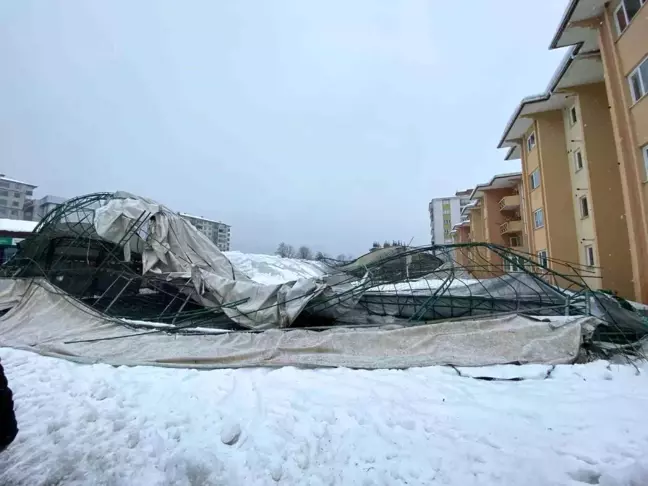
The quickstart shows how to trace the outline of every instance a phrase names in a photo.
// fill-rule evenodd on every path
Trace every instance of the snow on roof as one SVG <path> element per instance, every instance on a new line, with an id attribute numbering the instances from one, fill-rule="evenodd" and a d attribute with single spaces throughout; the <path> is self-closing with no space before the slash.
<path id="1" fill-rule="evenodd" d="M 182 217 L 192 218 L 209 222 L 223 225 L 230 226 L 223 222 L 210 219 L 201 216 L 197 216 L 189 214 L 190 213 L 179 212 L 178 214 Z"/>
<path id="2" fill-rule="evenodd" d="M 38 222 L 21 220 L 4 219 L 0 219 L 0 231 L 13 232 L 19 232 L 28 233 L 33 231 L 38 224 Z"/>
<path id="3" fill-rule="evenodd" d="M 320 277 L 327 273 L 328 269 L 324 264 L 316 261 L 304 260 L 293 258 L 283 258 L 276 255 L 253 254 L 243 253 L 236 251 L 232 251 L 223 253 L 233 264 L 254 281 L 269 285 L 273 285 L 306 278 L 315 278 Z"/>
<path id="4" fill-rule="evenodd" d="M 11 182 L 26 185 L 36 188 L 37 186 L 33 184 L 17 180 L 5 177 L 3 174 L 0 178 L 2 180 L 6 180 L 4 181 Z"/>

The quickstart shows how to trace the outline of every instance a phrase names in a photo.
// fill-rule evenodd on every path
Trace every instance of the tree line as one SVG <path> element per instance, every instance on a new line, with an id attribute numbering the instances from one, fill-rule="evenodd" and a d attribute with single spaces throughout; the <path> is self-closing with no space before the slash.
<path id="1" fill-rule="evenodd" d="M 313 252 L 308 246 L 302 245 L 296 249 L 291 245 L 283 242 L 278 245 L 275 254 L 283 258 L 296 258 L 306 260 L 313 260 L 320 261 L 329 259 L 333 259 L 344 262 L 349 261 L 353 259 L 350 255 L 340 254 L 335 258 L 333 258 L 327 254 L 321 251 Z"/>

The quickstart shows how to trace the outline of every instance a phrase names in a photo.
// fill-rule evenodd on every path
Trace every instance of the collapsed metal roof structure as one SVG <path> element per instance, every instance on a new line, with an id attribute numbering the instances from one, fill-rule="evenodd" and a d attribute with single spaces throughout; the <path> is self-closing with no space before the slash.
<path id="1" fill-rule="evenodd" d="M 450 321 L 518 315 L 549 321 L 555 316 L 594 316 L 598 323 L 585 348 L 605 354 L 618 350 L 639 353 L 648 328 L 643 314 L 616 297 L 592 289 L 586 284 L 592 269 L 564 262 L 539 260 L 532 255 L 485 243 L 416 247 L 392 247 L 373 251 L 349 263 L 326 260 L 329 270 L 321 277 L 269 285 L 259 284 L 237 269 L 217 247 L 189 223 L 161 204 L 125 192 L 92 194 L 69 200 L 44 217 L 31 237 L 22 242 L 16 256 L 0 269 L 0 278 L 38 286 L 65 298 L 81 311 L 99 315 L 132 330 L 169 333 L 258 332 L 270 329 L 326 329 L 342 327 L 375 327 L 390 324 L 405 327 Z"/>

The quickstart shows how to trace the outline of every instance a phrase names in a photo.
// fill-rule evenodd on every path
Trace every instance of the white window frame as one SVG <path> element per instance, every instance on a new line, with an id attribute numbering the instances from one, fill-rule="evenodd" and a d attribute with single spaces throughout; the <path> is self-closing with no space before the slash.
<path id="1" fill-rule="evenodd" d="M 522 270 L 524 266 L 524 261 L 522 257 L 514 255 L 510 255 L 509 257 L 511 261 L 506 261 L 506 265 L 505 267 L 506 271 L 510 273 Z"/>
<path id="2" fill-rule="evenodd" d="M 628 82 L 630 91 L 632 98 L 634 104 L 638 102 L 645 97 L 648 93 L 648 79 L 643 79 L 641 68 L 644 64 L 648 63 L 648 57 L 647 55 L 627 77 Z M 633 76 L 637 76 L 639 81 L 639 85 L 641 89 L 641 93 L 637 94 L 634 89 L 633 80 Z"/>
<path id="3" fill-rule="evenodd" d="M 587 196 L 581 196 L 579 199 L 579 207 L 580 211 L 581 219 L 585 219 L 589 217 L 591 213 L 591 210 Z M 587 210 L 587 214 L 584 214 L 584 210 L 583 212 L 584 206 Z M 585 203 L 585 207 L 583 204 L 583 200 Z"/>
<path id="4" fill-rule="evenodd" d="M 614 12 L 614 19 L 617 32 L 619 36 L 627 29 L 634 18 L 629 18 L 626 8 L 625 4 L 625 0 L 621 0 L 618 5 Z M 626 26 L 622 29 L 618 21 L 618 14 L 619 10 L 623 10 L 623 14 L 626 22 Z M 645 4 L 647 0 L 639 0 L 640 8 Z"/>
<path id="5" fill-rule="evenodd" d="M 569 117 L 570 125 L 573 126 L 578 122 L 578 116 L 575 104 L 574 107 L 573 105 L 569 110 Z"/>
<path id="6" fill-rule="evenodd" d="M 532 191 L 536 189 L 541 185 L 539 168 L 537 168 L 529 174 L 531 190 L 533 190 Z M 534 179 L 534 176 L 537 176 L 537 183 Z"/>
<path id="7" fill-rule="evenodd" d="M 584 247 L 585 253 L 585 260 L 587 265 L 592 267 L 595 266 L 595 257 L 593 245 L 587 245 Z"/>
<path id="8" fill-rule="evenodd" d="M 547 250 L 541 250 L 537 252 L 538 263 L 539 263 L 541 267 L 548 268 L 548 254 Z"/>
<path id="9" fill-rule="evenodd" d="M 573 156 L 574 158 L 574 164 L 575 172 L 578 172 L 583 169 L 584 166 L 584 162 L 581 149 L 576 149 Z"/>
<path id="10" fill-rule="evenodd" d="M 536 146 L 536 138 L 535 131 L 534 131 L 526 138 L 527 153 L 530 153 Z"/>
<path id="11" fill-rule="evenodd" d="M 543 208 L 536 209 L 538 210 L 533 211 L 533 221 L 534 229 L 539 229 L 544 227 L 545 225 Z M 538 221 L 537 215 L 539 214 L 543 215 L 542 216 L 542 221 L 540 225 L 536 224 L 539 222 Z"/>
<path id="12" fill-rule="evenodd" d="M 645 145 L 641 148 L 644 160 L 645 176 L 645 181 L 648 182 L 648 144 L 646 145 Z"/>
<path id="13" fill-rule="evenodd" d="M 617 35 L 619 36 L 622 34 L 629 24 L 626 11 L 625 10 L 625 6 L 622 0 L 614 11 L 613 16 L 614 14 L 614 20 L 617 31 Z M 626 24 L 626 25 L 623 29 L 619 23 L 618 18 L 618 16 L 619 10 L 623 10 L 623 14 Z"/>

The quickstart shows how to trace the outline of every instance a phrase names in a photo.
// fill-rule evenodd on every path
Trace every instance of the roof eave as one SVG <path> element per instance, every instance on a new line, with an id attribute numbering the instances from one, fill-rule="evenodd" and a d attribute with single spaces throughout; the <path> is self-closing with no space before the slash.
<path id="1" fill-rule="evenodd" d="M 549 49 L 554 49 L 565 46 L 558 46 L 559 41 L 564 31 L 567 27 L 574 12 L 578 4 L 579 0 L 571 0 L 567 6 L 559 24 L 559 26 L 554 35 L 550 44 Z"/>

